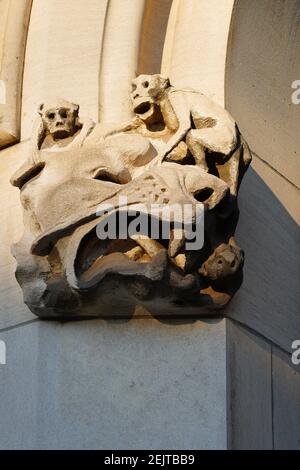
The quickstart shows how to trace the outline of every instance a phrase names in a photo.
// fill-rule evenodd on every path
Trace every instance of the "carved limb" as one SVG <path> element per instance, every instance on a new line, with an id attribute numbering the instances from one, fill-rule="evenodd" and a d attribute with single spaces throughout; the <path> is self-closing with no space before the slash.
<path id="1" fill-rule="evenodd" d="M 231 194 L 236 197 L 238 192 L 239 186 L 244 175 L 252 159 L 251 152 L 248 145 L 244 140 L 241 134 L 239 134 L 239 138 L 240 142 L 230 157 L 225 163 L 217 165 L 221 178 L 229 185 Z"/>
<path id="2" fill-rule="evenodd" d="M 162 152 L 156 157 L 162 162 L 167 154 L 171 152 L 180 142 L 184 140 L 191 127 L 191 118 L 189 109 L 184 94 L 170 90 L 166 93 L 164 98 L 160 104 L 164 121 L 167 127 L 171 131 L 175 131 L 175 133 L 166 144 Z"/>
<path id="3" fill-rule="evenodd" d="M 13 174 L 10 180 L 11 184 L 21 189 L 24 184 L 29 180 L 38 174 L 43 168 L 45 164 L 41 161 L 40 154 L 40 149 L 46 136 L 46 130 L 43 121 L 39 115 L 34 124 L 32 136 L 30 142 L 28 154 L 27 158 L 20 168 Z"/>
<path id="4" fill-rule="evenodd" d="M 44 123 L 41 117 L 39 116 L 38 116 L 34 124 L 33 129 L 29 151 L 29 155 L 28 160 L 32 162 L 33 163 L 39 163 L 40 161 L 40 150 L 47 133 Z"/>
<path id="5" fill-rule="evenodd" d="M 208 167 L 206 161 L 206 159 L 205 150 L 203 146 L 199 141 L 197 133 L 199 131 L 195 130 L 190 130 L 187 135 L 186 142 L 187 145 L 189 150 L 194 158 L 197 166 L 201 167 L 203 170 L 208 172 Z"/>
<path id="6" fill-rule="evenodd" d="M 23 164 L 12 176 L 10 180 L 10 183 L 14 186 L 19 188 L 20 190 L 24 185 L 25 183 L 37 175 L 44 167 L 45 163 L 41 161 L 34 162 L 29 159 L 27 159 Z"/>
<path id="7" fill-rule="evenodd" d="M 77 146 L 82 146 L 85 140 L 89 135 L 91 133 L 95 126 L 95 124 L 93 120 L 89 118 L 86 118 L 81 124 L 81 128 L 80 132 L 74 139 L 70 146 L 72 147 Z"/>
<path id="8" fill-rule="evenodd" d="M 105 139 L 113 135 L 125 132 L 131 131 L 138 128 L 141 124 L 141 120 L 137 117 L 134 117 L 133 119 L 122 124 L 118 127 L 105 133 L 102 137 Z"/>

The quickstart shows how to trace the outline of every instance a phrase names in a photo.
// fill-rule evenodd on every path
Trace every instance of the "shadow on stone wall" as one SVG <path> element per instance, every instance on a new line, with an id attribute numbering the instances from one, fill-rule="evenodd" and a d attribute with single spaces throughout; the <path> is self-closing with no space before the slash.
<path id="1" fill-rule="evenodd" d="M 240 213 L 240 218 L 237 230 L 237 242 L 244 248 L 246 256 L 244 270 L 244 281 L 242 287 L 226 310 L 226 314 L 234 319 L 247 325 L 285 349 L 289 351 L 293 340 L 300 337 L 300 302 L 299 289 L 300 275 L 299 228 L 278 199 L 254 170 L 250 168 L 241 186 L 239 199 Z"/>

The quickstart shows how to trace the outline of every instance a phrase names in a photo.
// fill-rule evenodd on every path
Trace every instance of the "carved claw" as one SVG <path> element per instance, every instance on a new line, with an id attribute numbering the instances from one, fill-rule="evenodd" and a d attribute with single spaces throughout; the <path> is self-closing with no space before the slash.
<path id="1" fill-rule="evenodd" d="M 170 233 L 170 239 L 169 243 L 168 252 L 169 256 L 173 258 L 174 257 L 178 254 L 180 250 L 183 246 L 185 242 L 185 233 L 183 229 L 172 229 Z"/>

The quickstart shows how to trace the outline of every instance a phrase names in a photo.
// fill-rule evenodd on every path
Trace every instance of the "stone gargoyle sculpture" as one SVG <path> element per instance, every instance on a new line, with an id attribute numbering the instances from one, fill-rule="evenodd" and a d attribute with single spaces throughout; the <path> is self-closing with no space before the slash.
<path id="1" fill-rule="evenodd" d="M 237 194 L 241 180 L 251 160 L 251 153 L 235 122 L 228 112 L 197 91 L 178 89 L 170 85 L 169 80 L 158 75 L 141 75 L 133 80 L 131 94 L 133 117 L 129 122 L 110 125 L 80 118 L 79 106 L 63 100 L 40 104 L 28 155 L 20 169 L 12 176 L 11 183 L 20 189 L 25 229 L 21 240 L 11 248 L 17 261 L 16 277 L 23 291 L 25 304 L 37 315 L 46 318 L 105 317 L 131 316 L 138 305 L 154 315 L 211 315 L 227 304 L 241 284 L 244 254 L 235 241 L 234 234 L 238 218 Z M 188 207 L 188 215 L 180 218 L 177 210 Z M 121 221 L 132 230 L 121 234 Z M 114 230 L 108 229 L 113 220 L 118 220 Z M 156 236 L 148 229 L 157 227 Z M 177 212 L 165 211 L 176 206 Z M 192 242 L 198 233 L 198 244 Z"/>

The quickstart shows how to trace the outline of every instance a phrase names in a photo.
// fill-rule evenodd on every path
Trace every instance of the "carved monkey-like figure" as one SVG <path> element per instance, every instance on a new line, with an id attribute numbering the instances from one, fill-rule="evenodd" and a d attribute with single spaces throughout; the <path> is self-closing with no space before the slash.
<path id="1" fill-rule="evenodd" d="M 191 90 L 181 90 L 170 86 L 169 80 L 159 75 L 141 75 L 132 81 L 132 91 L 131 95 L 134 111 L 143 121 L 149 121 L 155 112 L 155 105 L 159 106 L 162 116 L 167 128 L 173 132 L 172 138 L 167 141 L 162 157 L 166 156 L 170 151 L 186 138 L 186 142 L 198 165 L 208 170 L 205 158 L 205 150 L 220 153 L 226 156 L 234 150 L 237 144 L 236 124 L 228 112 L 201 93 Z"/>
<path id="2" fill-rule="evenodd" d="M 52 152 L 60 152 L 68 150 L 76 146 L 81 146 L 86 138 L 93 129 L 95 125 L 92 120 L 88 119 L 81 122 L 79 118 L 79 105 L 78 105 L 59 98 L 54 102 L 40 104 L 38 108 L 38 117 L 34 125 L 28 157 L 24 163 L 11 178 L 11 182 L 14 186 L 21 187 L 26 182 L 36 175 L 44 167 L 43 151 Z"/>
<path id="3" fill-rule="evenodd" d="M 232 194 L 236 196 L 239 180 L 251 161 L 251 155 L 246 143 L 242 140 L 234 120 L 226 110 L 198 91 L 178 89 L 170 85 L 169 80 L 158 74 L 153 75 L 141 75 L 132 80 L 131 98 L 135 115 L 134 119 L 108 135 L 119 132 L 138 132 L 149 138 L 158 151 L 158 157 L 151 163 L 157 165 L 167 158 L 180 160 L 180 154 L 184 155 L 189 150 L 198 166 L 202 167 L 205 171 L 209 171 L 209 163 L 217 158 L 220 165 L 228 162 L 228 168 L 224 173 L 224 178 L 229 185 Z M 245 151 L 239 152 L 235 151 L 245 145 Z"/>
<path id="4" fill-rule="evenodd" d="M 67 101 L 59 98 L 54 102 L 40 104 L 38 108 L 39 117 L 36 122 L 32 138 L 32 149 L 49 149 L 53 148 L 54 151 L 65 150 L 66 147 L 70 148 L 76 145 L 81 145 L 87 136 L 91 131 L 95 125 L 91 119 L 80 120 L 79 115 L 79 105 Z"/>

